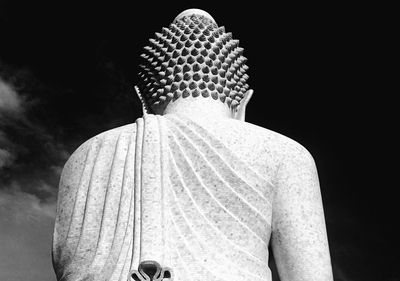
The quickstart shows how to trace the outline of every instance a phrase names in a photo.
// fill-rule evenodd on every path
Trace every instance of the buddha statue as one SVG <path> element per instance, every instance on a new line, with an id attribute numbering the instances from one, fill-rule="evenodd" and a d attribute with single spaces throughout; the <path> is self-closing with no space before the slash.
<path id="1" fill-rule="evenodd" d="M 139 73 L 140 83 L 135 87 L 143 104 L 143 116 L 134 123 L 104 132 L 85 142 L 72 155 L 65 165 L 61 176 L 53 243 L 53 262 L 58 281 L 159 281 L 163 280 L 186 281 L 272 281 L 271 272 L 268 266 L 270 244 L 281 281 L 333 281 L 321 196 L 315 163 L 309 152 L 298 143 L 276 132 L 245 122 L 245 107 L 253 92 L 247 83 L 246 61 L 239 43 L 207 13 L 201 10 L 191 9 L 183 12 L 166 28 L 156 35 L 144 49 Z"/>

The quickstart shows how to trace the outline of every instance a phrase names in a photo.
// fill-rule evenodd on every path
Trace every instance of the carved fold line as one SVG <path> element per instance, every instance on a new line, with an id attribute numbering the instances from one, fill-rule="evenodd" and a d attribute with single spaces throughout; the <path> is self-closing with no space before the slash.
<path id="1" fill-rule="evenodd" d="M 143 126 L 144 121 L 142 117 L 136 120 L 137 129 L 136 134 L 136 139 L 135 162 L 134 193 L 134 236 L 133 234 L 134 244 L 132 250 L 132 257 L 131 264 L 130 268 L 138 268 L 139 264 L 141 252 L 142 222 L 141 202 L 142 172 L 142 164 L 141 166 L 142 158 L 142 150 L 144 142 L 144 130 Z"/>
<path id="2" fill-rule="evenodd" d="M 188 118 L 171 114 L 168 114 L 164 116 L 168 119 L 172 119 L 173 122 L 177 122 L 189 124 L 191 126 L 185 125 L 197 131 L 198 135 L 202 138 L 213 147 L 220 147 L 222 150 L 218 150 L 222 158 L 229 161 L 225 161 L 226 163 L 230 163 L 231 168 L 241 174 L 254 177 L 258 179 L 258 181 L 262 181 L 264 182 L 263 186 L 268 187 L 271 191 L 274 185 L 269 179 L 267 179 L 251 168 L 237 156 L 229 150 L 223 142 L 222 142 L 206 129 Z M 262 189 L 258 191 L 262 193 Z M 204 139 L 205 135 L 206 139 Z"/>
<path id="3" fill-rule="evenodd" d="M 146 131 L 149 129 L 147 125 L 147 120 L 146 118 L 150 115 L 146 115 L 143 117 L 142 124 L 142 143 L 140 149 L 140 158 L 137 158 L 138 162 L 139 164 L 140 162 L 140 185 L 138 188 L 138 192 L 140 192 L 140 199 L 139 203 L 140 207 L 140 227 L 139 254 L 139 258 L 137 262 L 138 263 L 135 267 L 136 269 L 139 265 L 142 259 L 143 234 L 143 205 L 142 207 L 143 201 L 143 176 L 142 178 L 143 172 L 143 158 L 142 158 L 144 147 L 145 149 L 145 141 Z"/>
<path id="4" fill-rule="evenodd" d="M 190 178 L 196 179 L 198 184 L 202 189 L 206 191 L 206 192 L 213 201 L 218 205 L 237 222 L 246 228 L 247 228 L 250 233 L 254 234 L 254 236 L 261 240 L 260 242 L 264 242 L 261 238 L 257 237 L 259 236 L 246 226 L 246 224 L 245 224 L 240 220 L 233 214 L 222 204 L 213 195 L 203 183 L 201 179 L 196 173 L 194 168 L 192 167 L 191 163 L 187 158 L 186 154 L 183 151 L 179 143 L 176 141 L 175 136 L 172 136 L 173 140 L 173 142 L 171 139 L 171 143 L 174 143 L 182 156 L 186 163 L 186 171 L 191 171 L 192 175 L 192 177 Z M 175 157 L 176 154 L 172 154 L 175 163 L 178 168 L 178 170 L 181 170 L 178 165 L 179 161 L 180 160 Z M 179 174 L 182 176 L 182 173 Z"/>
<path id="5" fill-rule="evenodd" d="M 162 180 L 165 185 L 163 188 L 163 214 L 167 214 L 163 219 L 164 224 L 163 225 L 163 230 L 166 238 L 164 246 L 165 251 L 170 252 L 172 247 L 171 241 L 171 237 L 168 235 L 169 231 L 170 224 L 169 220 L 168 211 L 170 203 L 169 201 L 170 195 L 170 188 L 169 190 L 170 184 L 169 178 L 170 160 L 170 152 L 168 144 L 168 137 L 169 132 L 168 128 L 166 124 L 166 120 L 161 116 L 157 116 L 159 121 L 160 131 L 161 142 L 160 140 L 161 148 L 160 146 L 161 152 L 161 162 Z M 172 262 L 170 253 L 168 254 L 166 260 L 164 256 L 164 262 L 168 265 Z"/>
<path id="6" fill-rule="evenodd" d="M 233 171 L 229 167 L 222 159 L 219 163 L 212 163 L 212 158 L 216 156 L 219 157 L 217 153 L 212 154 L 214 155 L 205 155 L 196 144 L 187 135 L 183 133 L 181 129 L 171 124 L 171 128 L 178 135 L 201 156 L 203 162 L 207 164 L 211 168 L 215 175 L 215 177 L 226 185 L 231 192 L 238 197 L 241 202 L 242 202 L 259 215 L 264 221 L 266 225 L 271 226 L 268 214 L 264 213 L 269 210 L 270 210 L 271 206 L 268 200 L 263 200 L 269 204 L 265 207 L 265 211 L 262 211 L 263 208 L 259 207 L 256 208 L 253 204 L 250 203 L 249 199 L 244 197 L 243 193 L 249 193 L 249 190 L 243 190 L 246 188 L 239 187 L 240 183 L 235 185 L 227 181 L 224 177 L 230 177 L 224 175 L 220 170 L 227 170 L 220 166 L 221 165 L 226 166 L 228 170 L 235 178 L 235 179 L 247 186 L 251 189 L 257 192 L 242 179 Z M 259 205 L 256 198 L 253 198 L 253 203 Z M 246 194 L 246 197 L 252 196 Z M 208 151 L 212 151 L 210 146 L 210 150 Z M 240 188 L 242 190 L 236 190 Z M 207 156 L 212 156 L 208 158 Z M 217 170 L 216 165 L 218 168 Z"/>
<path id="7" fill-rule="evenodd" d="M 89 155 L 94 153 L 98 154 L 101 147 L 102 146 L 96 147 L 100 144 L 97 143 L 99 142 L 97 138 L 93 140 L 96 144 L 91 143 L 89 148 L 87 149 L 85 161 L 82 171 L 80 175 L 79 184 L 78 184 L 74 198 L 75 198 L 73 206 L 73 210 L 71 216 L 70 222 L 68 226 L 68 229 L 66 237 L 68 239 L 70 233 L 71 225 L 75 223 L 73 222 L 77 220 L 75 219 L 74 218 L 74 214 L 75 215 L 77 211 L 77 207 L 76 205 L 79 191 L 81 190 L 82 186 L 83 175 L 84 175 L 86 170 L 88 166 L 87 166 L 89 158 Z M 92 166 L 90 166 L 92 171 L 94 165 L 94 161 L 92 161 Z M 96 152 L 92 151 L 96 148 L 97 148 Z"/>
<path id="8" fill-rule="evenodd" d="M 102 146 L 95 160 L 92 172 L 90 177 L 83 217 L 81 232 L 79 239 L 78 245 L 75 252 L 74 256 L 79 253 L 85 253 L 85 258 L 83 261 L 81 258 L 79 262 L 82 266 L 82 262 L 89 267 L 91 263 L 94 255 L 91 251 L 86 251 L 85 248 L 89 248 L 86 243 L 82 245 L 82 239 L 88 240 L 88 236 L 96 236 L 96 233 L 100 231 L 100 226 L 98 229 L 92 230 L 89 225 L 95 220 L 97 221 L 96 215 L 98 214 L 95 203 L 96 203 L 95 197 L 100 195 L 102 200 L 106 199 L 105 198 L 106 191 L 103 196 L 102 193 L 97 194 L 93 192 L 93 189 L 97 187 L 98 189 L 98 184 L 94 183 L 95 177 L 94 179 L 93 175 L 99 173 L 103 168 L 110 169 L 109 165 L 105 165 L 100 162 L 102 161 L 97 161 L 97 159 L 103 152 L 105 156 L 111 152 L 106 149 L 110 146 L 103 146 L 104 142 L 109 141 L 116 146 L 116 141 L 114 144 L 114 135 L 105 135 L 102 142 Z M 96 214 L 92 214 L 88 211 L 90 207 Z M 101 210 L 101 214 L 100 223 L 103 219 L 103 210 Z M 115 146 L 114 149 L 114 153 L 112 157 L 112 161 L 114 160 L 115 152 Z M 89 220 L 88 216 L 93 217 Z M 90 230 L 87 230 L 89 226 Z M 92 239 L 89 240 L 92 241 Z"/>
<path id="9" fill-rule="evenodd" d="M 180 254 L 176 249 L 177 248 L 173 248 L 172 251 L 173 252 L 175 253 L 177 258 L 180 262 L 180 264 L 176 265 L 176 269 L 174 272 L 174 276 L 175 274 L 176 281 L 186 280 L 190 280 L 188 276 L 190 275 L 188 273 L 186 269 L 187 267 L 188 269 L 187 265 L 183 259 Z M 182 277 L 182 274 L 184 278 L 181 278 L 179 277 Z"/>
<path id="10" fill-rule="evenodd" d="M 71 257 L 66 257 L 62 252 L 60 246 L 54 247 L 59 243 L 65 246 L 69 241 L 71 225 L 74 223 L 74 217 L 76 213 L 76 208 L 78 195 L 81 185 L 82 180 L 88 161 L 90 153 L 94 153 L 93 150 L 93 144 L 88 148 L 86 148 L 86 152 L 84 164 L 82 167 L 82 170 L 79 177 L 78 185 L 75 192 L 74 196 L 73 207 L 70 216 L 68 220 L 68 229 L 63 236 L 58 236 L 58 232 L 60 228 L 64 228 L 66 224 L 62 225 L 60 221 L 59 209 L 61 204 L 61 200 L 58 200 L 57 213 L 56 222 L 55 222 L 57 237 L 54 237 L 53 244 L 53 249 L 56 249 L 57 253 L 57 259 L 59 259 L 57 263 L 65 264 L 67 259 L 73 258 Z M 76 217 L 75 220 L 76 222 Z"/>
<path id="11" fill-rule="evenodd" d="M 248 182 L 248 178 L 253 176 L 245 173 L 241 173 L 240 170 L 234 169 L 231 164 L 231 163 L 226 161 L 222 156 L 219 151 L 213 148 L 202 135 L 191 127 L 186 125 L 180 119 L 175 117 L 173 121 L 168 123 L 179 128 L 185 136 L 192 140 L 193 143 L 200 143 L 206 147 L 205 151 L 212 151 L 218 158 L 218 162 L 224 164 L 229 172 L 233 174 L 257 194 L 267 203 L 271 206 L 270 200 L 264 196 L 262 192 L 256 188 L 250 183 Z M 224 144 L 225 153 L 234 154 L 231 150 L 229 150 Z M 243 169 L 247 169 L 251 170 L 253 169 L 246 167 L 249 166 L 242 162 L 241 165 Z M 265 180 L 260 178 L 261 176 L 256 175 L 257 181 L 265 182 Z M 231 158 L 239 158 L 239 157 L 231 155 Z M 217 137 L 213 136 L 213 137 L 214 140 Z M 210 134 L 209 137 L 210 139 L 212 137 Z"/>
<path id="12" fill-rule="evenodd" d="M 217 258 L 215 260 L 219 262 L 223 260 L 226 262 L 222 264 L 228 263 L 232 269 L 242 268 L 241 265 L 233 262 L 227 257 L 223 254 L 220 253 L 217 249 L 213 247 L 208 245 L 197 233 L 190 222 L 190 220 L 182 209 L 180 202 L 177 197 L 174 190 L 171 190 L 171 193 L 173 193 L 173 198 L 174 204 L 171 204 L 170 212 L 172 217 L 180 216 L 183 220 L 181 224 L 185 224 L 185 226 L 190 232 L 193 239 L 190 239 L 190 245 L 195 245 L 192 243 L 198 243 L 200 248 L 204 249 L 204 256 L 208 256 L 209 253 L 211 253 L 211 256 L 215 256 Z M 239 269 L 239 273 L 244 274 L 240 280 L 244 280 L 245 276 L 249 276 L 253 278 L 261 279 L 260 277 L 244 269 L 241 270 Z M 174 206 L 177 206 L 177 210 L 175 210 L 176 214 L 174 214 Z M 217 267 L 221 268 L 219 264 L 217 264 Z M 238 273 L 235 274 L 239 277 Z M 177 222 L 175 220 L 177 226 L 178 228 Z M 189 240 L 190 236 L 189 237 L 187 240 Z M 187 235 L 184 236 L 187 237 Z"/>
<path id="13" fill-rule="evenodd" d="M 269 222 L 259 214 L 235 191 L 222 179 L 217 174 L 214 167 L 210 165 L 200 152 L 192 145 L 188 141 L 185 136 L 181 135 L 181 142 L 186 143 L 187 149 L 184 149 L 183 153 L 189 165 L 193 172 L 200 181 L 202 186 L 206 188 L 207 190 L 218 203 L 238 221 L 244 225 L 250 230 L 266 245 L 268 245 L 269 238 L 263 236 L 268 234 L 266 229 L 259 229 L 259 224 L 255 223 L 254 224 L 249 221 L 249 215 L 244 217 L 238 204 L 240 204 L 242 209 L 247 207 L 251 211 L 247 213 L 253 215 L 255 219 L 264 221 L 263 226 L 269 226 Z M 204 173 L 204 166 L 210 171 L 207 176 L 198 176 L 195 171 L 199 171 L 199 173 Z M 220 185 L 216 191 L 215 183 L 207 182 L 211 177 L 219 182 Z M 218 191 L 223 189 L 226 192 L 230 192 L 233 196 L 221 196 L 221 192 Z M 193 156 L 193 151 L 196 151 L 196 155 Z M 173 137 L 176 142 L 175 134 Z M 182 147 L 180 142 L 178 146 Z M 195 161 L 191 160 L 196 157 Z M 198 165 L 202 167 L 194 167 Z M 203 163 L 199 163 L 200 160 Z"/>
<path id="14" fill-rule="evenodd" d="M 179 172 L 179 168 L 176 165 L 176 164 L 172 158 L 172 151 L 171 154 L 171 161 L 172 161 L 176 171 L 173 169 L 170 171 L 176 173 L 176 177 L 178 178 L 179 183 L 178 183 L 185 192 L 186 196 L 188 197 L 200 216 L 203 217 L 208 226 L 216 232 L 218 237 L 220 237 L 223 239 L 234 248 L 237 248 L 238 251 L 243 253 L 246 254 L 251 257 L 256 261 L 253 261 L 262 265 L 263 263 L 264 265 L 264 261 L 254 255 L 235 243 L 218 227 L 204 214 L 194 198 L 192 197 L 191 193 L 186 185 L 183 181 L 181 176 Z M 174 191 L 175 193 L 176 195 L 176 191 Z"/>
<path id="15" fill-rule="evenodd" d="M 178 173 L 178 171 L 175 171 L 177 179 L 179 177 L 178 182 L 179 180 L 179 185 L 189 199 L 194 208 L 197 212 L 195 213 L 199 214 L 199 216 L 203 218 L 207 225 L 212 231 L 210 233 L 210 237 L 213 232 L 216 236 L 220 237 L 231 247 L 235 249 L 242 254 L 243 254 L 247 255 L 253 259 L 253 262 L 262 265 L 265 263 L 263 260 L 255 256 L 244 248 L 240 246 L 239 246 L 235 243 L 220 229 L 212 222 L 210 220 L 201 210 L 201 209 L 196 202 L 192 197 L 192 196 L 188 190 L 188 187 L 182 181 L 181 177 Z M 175 164 L 176 163 L 173 163 L 176 169 L 178 169 Z M 175 190 L 174 189 L 174 193 L 177 194 Z"/>
<path id="16" fill-rule="evenodd" d="M 258 179 L 258 181 L 263 181 L 267 187 L 267 185 L 272 187 L 274 186 L 272 182 L 261 175 L 255 170 L 250 167 L 236 155 L 220 140 L 212 133 L 210 131 L 194 121 L 186 117 L 179 115 L 169 114 L 164 116 L 165 117 L 190 128 L 196 132 L 200 138 L 204 139 L 204 141 L 208 143 L 213 147 L 215 145 L 221 148 L 223 153 L 221 156 L 224 160 L 225 157 L 235 161 L 227 161 L 225 162 L 235 164 L 235 166 L 231 166 L 232 169 L 240 173 L 241 171 L 245 170 L 248 172 L 242 174 L 250 174 L 254 177 Z"/>
<path id="17" fill-rule="evenodd" d="M 116 164 L 115 162 L 116 160 L 116 155 L 119 149 L 121 138 L 122 133 L 121 131 L 118 135 L 117 140 L 115 144 L 114 152 L 112 158 L 107 182 L 106 189 L 103 200 L 104 201 L 101 210 L 97 210 L 102 213 L 102 215 L 100 221 L 100 225 L 97 237 L 95 252 L 92 259 L 90 266 L 91 267 L 92 267 L 97 255 L 98 255 L 99 244 L 104 235 L 104 231 L 107 226 L 104 227 L 103 223 L 106 217 L 106 213 L 108 213 L 107 205 L 110 205 L 109 200 L 111 200 L 109 193 L 111 192 L 110 190 L 110 186 L 113 174 L 114 168 Z M 120 190 L 120 193 L 122 193 L 122 190 Z"/>
<path id="18" fill-rule="evenodd" d="M 118 234 L 120 230 L 119 224 L 121 219 L 120 210 L 121 212 L 121 206 L 123 199 L 124 195 L 125 177 L 127 163 L 127 159 L 129 155 L 132 140 L 130 139 L 124 161 L 123 173 L 120 194 L 118 202 L 119 202 L 116 217 L 117 218 L 115 222 L 114 229 L 114 234 L 113 232 L 111 247 L 106 259 L 105 258 L 104 266 L 107 267 L 111 267 L 110 265 L 114 259 L 110 257 L 116 254 L 113 253 L 116 251 L 116 243 L 121 244 L 119 251 L 118 249 L 119 254 L 121 252 L 122 244 L 124 243 L 125 235 L 122 241 L 123 242 L 116 242 Z M 103 272 L 101 276 L 105 276 L 107 273 L 107 269 L 106 271 L 103 267 Z M 128 222 L 126 222 L 125 234 L 126 234 L 126 229 L 128 226 Z M 132 193 L 130 197 L 131 198 L 132 197 Z M 128 219 L 129 217 L 129 212 L 128 214 Z"/>
<path id="19" fill-rule="evenodd" d="M 164 158 L 164 135 L 162 127 L 161 120 L 158 115 L 157 117 L 156 115 L 157 127 L 158 125 L 158 130 L 160 141 L 160 169 L 161 173 L 160 178 L 161 184 L 160 182 L 161 192 L 161 213 L 162 219 L 161 217 L 162 225 L 162 241 L 163 249 L 165 249 L 166 243 L 165 222 L 165 218 L 164 214 L 165 210 L 165 194 L 164 177 L 165 173 Z M 162 261 L 165 262 L 165 250 L 163 252 L 163 257 Z"/>
<path id="20" fill-rule="evenodd" d="M 173 217 L 171 215 L 171 221 L 176 233 L 175 237 L 179 236 L 179 242 L 184 242 L 180 244 L 185 248 L 188 254 L 188 255 L 185 256 L 190 259 L 196 264 L 200 265 L 200 264 L 196 258 L 196 257 L 189 248 L 186 242 L 185 236 L 180 232 Z M 203 267 L 202 266 L 202 271 L 197 271 L 197 273 L 201 272 L 196 276 L 201 276 L 203 280 L 224 281 L 216 276 L 209 270 Z M 192 271 L 194 271 L 199 268 L 195 267 L 191 261 L 190 263 Z M 176 247 L 177 251 L 180 253 L 180 248 Z M 183 261 L 184 260 L 182 256 L 181 253 L 180 255 Z M 203 275 L 207 274 L 207 276 Z M 193 279 L 192 275 L 191 278 Z M 187 256 L 189 255 L 190 257 Z"/>
<path id="21" fill-rule="evenodd" d="M 80 231 L 80 235 L 74 251 L 74 253 L 71 258 L 71 262 L 74 259 L 77 253 L 80 244 L 83 231 L 84 223 L 85 218 L 87 209 L 89 193 L 90 193 L 91 182 L 97 161 L 97 159 L 103 147 L 103 143 L 104 139 L 101 139 L 100 146 L 93 161 L 92 160 L 93 165 L 91 168 L 91 170 L 87 188 L 86 189 L 86 197 L 83 209 L 83 213 L 81 221 Z M 81 186 L 78 188 L 81 189 Z"/>
<path id="22" fill-rule="evenodd" d="M 119 275 L 118 279 L 117 280 L 122 281 L 127 281 L 131 280 L 127 278 L 129 278 L 130 266 L 131 262 L 130 258 L 128 258 L 130 253 L 132 250 L 133 239 L 129 239 L 129 244 L 126 250 L 123 266 L 122 264 L 122 270 L 119 271 Z M 118 272 L 118 271 L 114 271 L 111 277 L 110 281 L 113 280 L 115 280 L 113 277 L 114 273 Z M 124 279 L 123 276 L 124 272 L 126 277 Z M 120 255 L 118 260 L 120 259 L 121 255 Z M 121 252 L 122 254 L 122 251 Z"/>
<path id="23" fill-rule="evenodd" d="M 183 153 L 179 143 L 176 142 L 175 137 L 171 134 L 172 140 L 171 138 L 170 144 L 175 144 L 177 150 L 174 151 L 178 153 L 173 153 L 171 158 L 173 159 L 178 171 L 181 170 L 178 165 L 179 159 L 176 159 L 176 155 L 180 154 L 184 157 L 182 158 L 186 163 L 186 171 L 190 171 L 192 175 L 191 179 L 195 179 L 197 183 L 196 183 L 201 189 L 205 191 L 206 194 L 211 198 L 212 202 L 213 202 L 221 208 L 227 216 L 226 218 L 230 218 L 240 224 L 243 228 L 247 230 L 249 234 L 255 236 L 253 237 L 261 242 L 261 243 L 266 244 L 259 236 L 250 229 L 247 225 L 243 223 L 234 215 L 221 204 L 209 191 L 202 182 L 200 178 L 198 177 L 190 163 L 184 153 Z M 182 174 L 183 173 L 179 173 L 182 179 L 183 179 Z"/>
<path id="24" fill-rule="evenodd" d="M 141 244 L 141 249 L 140 263 L 144 260 L 156 260 L 161 263 L 163 263 L 162 258 L 163 258 L 162 243 L 163 236 L 161 232 L 163 223 L 161 220 L 161 208 L 160 204 L 162 199 L 161 178 L 160 172 L 161 170 L 161 158 L 158 122 L 155 115 L 146 115 L 144 118 L 144 144 L 142 150 L 142 182 L 141 189 L 142 199 L 141 204 L 143 221 L 142 222 L 143 234 Z"/>
<path id="25" fill-rule="evenodd" d="M 135 130 L 132 130 L 133 132 L 129 131 L 127 132 L 131 134 L 130 136 L 125 158 L 124 163 L 122 181 L 122 186 L 120 196 L 119 204 L 117 214 L 117 219 L 115 225 L 115 229 L 112 241 L 111 249 L 107 258 L 105 262 L 106 268 L 111 266 L 108 265 L 114 260 L 114 256 L 118 255 L 118 257 L 114 271 L 110 273 L 112 274 L 116 271 L 118 266 L 118 262 L 123 251 L 123 246 L 126 242 L 128 230 L 130 226 L 130 221 L 132 214 L 133 188 L 131 185 L 127 186 L 127 174 L 126 176 L 127 171 L 130 171 L 130 163 L 132 156 L 131 157 L 132 150 L 134 154 L 134 151 L 132 148 L 132 144 L 134 141 L 132 135 Z M 129 204 L 129 210 L 126 216 L 122 218 L 120 212 L 122 207 L 121 206 L 123 199 L 127 194 L 128 192 L 129 199 L 127 203 Z M 129 247 L 131 247 L 132 239 L 129 239 Z M 123 223 L 126 223 L 125 228 L 123 228 Z M 106 273 L 104 271 L 102 275 L 103 277 Z M 129 263 L 130 265 L 130 258 Z"/>

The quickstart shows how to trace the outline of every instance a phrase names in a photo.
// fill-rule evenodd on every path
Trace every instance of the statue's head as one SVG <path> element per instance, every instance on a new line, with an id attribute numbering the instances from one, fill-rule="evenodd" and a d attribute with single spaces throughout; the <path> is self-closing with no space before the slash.
<path id="1" fill-rule="evenodd" d="M 162 28 L 162 33 L 155 33 L 155 37 L 149 40 L 150 44 L 144 48 L 144 52 L 141 56 L 143 61 L 140 65 L 138 89 L 143 102 L 149 112 L 159 112 L 170 103 L 180 99 L 191 97 L 202 99 L 211 99 L 225 104 L 233 110 L 239 106 L 249 88 L 247 82 L 248 76 L 245 72 L 249 68 L 245 63 L 247 59 L 243 55 L 243 48 L 239 47 L 239 41 L 233 39 L 231 32 L 225 32 L 225 27 L 219 27 L 211 16 L 203 10 L 191 9 L 183 12 L 166 28 Z"/>

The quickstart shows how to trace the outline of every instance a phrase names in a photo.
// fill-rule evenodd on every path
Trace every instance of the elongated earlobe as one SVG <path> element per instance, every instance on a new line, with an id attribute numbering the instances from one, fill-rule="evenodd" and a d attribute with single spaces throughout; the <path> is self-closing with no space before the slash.
<path id="1" fill-rule="evenodd" d="M 233 118 L 241 121 L 245 121 L 245 115 L 246 107 L 254 92 L 252 89 L 249 89 L 244 95 L 243 99 L 241 100 L 240 104 L 237 109 L 234 113 Z"/>
<path id="2" fill-rule="evenodd" d="M 137 87 L 135 84 L 134 89 L 141 103 L 142 107 L 142 111 L 143 115 L 151 113 L 150 112 L 150 110 L 147 104 L 146 103 L 145 99 L 143 99 L 143 98 L 138 87 L 138 85 Z"/>

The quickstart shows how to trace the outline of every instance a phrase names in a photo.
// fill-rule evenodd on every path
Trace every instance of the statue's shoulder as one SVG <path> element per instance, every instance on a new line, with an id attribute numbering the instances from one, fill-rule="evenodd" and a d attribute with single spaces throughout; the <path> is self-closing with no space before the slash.
<path id="1" fill-rule="evenodd" d="M 246 127 L 247 133 L 242 135 L 247 135 L 251 138 L 257 138 L 257 141 L 262 143 L 266 147 L 275 155 L 278 162 L 284 162 L 290 159 L 300 159 L 313 161 L 312 156 L 308 149 L 297 141 L 289 137 L 277 132 L 248 122 L 244 122 L 242 129 Z"/>
<path id="2" fill-rule="evenodd" d="M 136 133 L 136 123 L 133 123 L 125 125 L 119 127 L 108 130 L 98 134 L 91 138 L 86 141 L 77 148 L 74 153 L 78 153 L 82 151 L 83 150 L 87 150 L 90 146 L 94 145 L 99 142 L 110 141 L 116 140 L 117 139 L 122 135 L 128 134 L 131 135 Z"/>
<path id="3" fill-rule="evenodd" d="M 118 142 L 121 143 L 127 143 L 131 139 L 135 137 L 136 133 L 136 123 L 132 123 L 130 124 L 111 129 L 101 133 L 89 139 L 79 146 L 71 155 L 65 165 L 63 171 L 63 175 L 76 174 L 76 170 L 82 170 L 87 163 L 89 158 L 99 150 L 103 147 L 108 147 L 110 151 L 109 153 L 113 153 L 112 148 L 116 146 Z"/>

